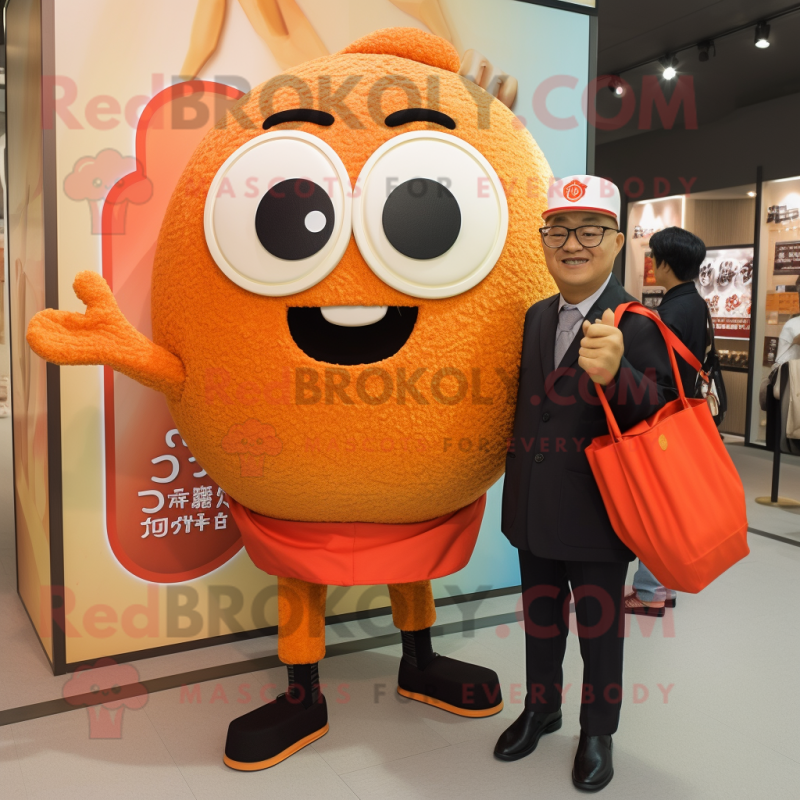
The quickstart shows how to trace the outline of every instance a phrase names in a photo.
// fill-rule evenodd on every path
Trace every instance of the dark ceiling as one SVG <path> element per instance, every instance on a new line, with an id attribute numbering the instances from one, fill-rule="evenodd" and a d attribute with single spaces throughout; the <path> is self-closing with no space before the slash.
<path id="1" fill-rule="evenodd" d="M 740 108 L 785 95 L 800 93 L 800 4 L 789 0 L 615 0 L 598 0 L 599 28 L 599 52 L 598 75 L 617 74 L 629 67 L 692 45 L 691 49 L 678 53 L 678 74 L 692 77 L 695 90 L 698 126 L 720 119 Z M 771 22 L 770 47 L 763 50 L 754 47 L 755 23 L 796 5 L 798 10 Z M 639 98 L 644 75 L 662 75 L 657 61 L 621 74 Z M 715 40 L 716 52 L 707 62 L 700 62 L 696 43 L 741 25 L 748 25 L 747 30 Z M 597 132 L 597 144 L 642 133 L 635 113 L 630 123 L 618 130 Z M 620 109 L 620 99 L 603 89 L 598 96 L 598 114 L 612 118 Z M 661 127 L 658 113 L 653 115 L 653 128 Z M 677 124 L 682 125 L 684 120 L 679 116 Z"/>

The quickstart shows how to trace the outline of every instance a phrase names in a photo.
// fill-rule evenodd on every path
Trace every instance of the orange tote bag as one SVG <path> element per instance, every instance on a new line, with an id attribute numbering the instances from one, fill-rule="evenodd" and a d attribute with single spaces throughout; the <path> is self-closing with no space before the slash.
<path id="1" fill-rule="evenodd" d="M 744 487 L 718 432 L 705 399 L 687 398 L 680 380 L 675 353 L 679 353 L 699 372 L 702 365 L 658 317 L 636 302 L 620 305 L 614 314 L 617 327 L 624 312 L 636 313 L 654 320 L 666 341 L 680 398 L 668 403 L 654 415 L 622 434 L 603 391 L 597 391 L 608 421 L 609 435 L 596 438 L 586 450 L 586 454 L 616 534 L 667 588 L 695 594 L 749 553 Z"/>

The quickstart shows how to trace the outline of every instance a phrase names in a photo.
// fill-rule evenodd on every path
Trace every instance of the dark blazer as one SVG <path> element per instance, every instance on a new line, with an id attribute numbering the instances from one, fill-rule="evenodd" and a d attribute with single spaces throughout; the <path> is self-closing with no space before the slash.
<path id="1" fill-rule="evenodd" d="M 707 341 L 707 305 L 697 291 L 693 281 L 675 286 L 665 293 L 657 310 L 660 317 L 702 364 L 704 360 Z M 678 357 L 678 366 L 685 392 L 690 397 L 694 396 L 698 373 L 682 359 Z"/>
<path id="2" fill-rule="evenodd" d="M 501 528 L 513 546 L 545 558 L 573 561 L 630 561 L 635 557 L 614 533 L 584 451 L 594 438 L 609 433 L 605 416 L 590 378 L 577 364 L 582 333 L 579 329 L 558 370 L 553 363 L 559 299 L 558 295 L 532 305 L 525 317 L 519 385 L 513 435 L 507 452 Z M 620 327 L 626 344 L 619 374 L 607 396 L 622 431 L 655 413 L 668 400 L 677 396 L 664 340 L 653 322 L 635 314 L 624 315 Z M 614 276 L 586 318 L 592 321 L 602 316 L 604 310 L 632 300 Z"/>

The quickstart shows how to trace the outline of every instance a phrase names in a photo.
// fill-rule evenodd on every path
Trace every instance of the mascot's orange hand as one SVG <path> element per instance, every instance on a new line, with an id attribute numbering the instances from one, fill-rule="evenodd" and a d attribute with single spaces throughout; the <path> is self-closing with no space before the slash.
<path id="1" fill-rule="evenodd" d="M 610 383 L 619 370 L 621 361 L 624 351 L 624 342 L 622 333 L 614 324 L 614 312 L 610 309 L 606 309 L 601 319 L 591 323 L 586 319 L 583 324 L 584 337 L 581 342 L 578 364 L 590 377 L 594 382 L 603 385 Z"/>
<path id="2" fill-rule="evenodd" d="M 88 306 L 85 314 L 49 309 L 37 313 L 30 321 L 26 338 L 33 351 L 47 361 L 62 365 L 106 365 L 125 374 L 144 385 L 162 392 L 171 400 L 179 399 L 184 385 L 185 373 L 183 365 L 178 357 L 151 341 L 132 326 L 125 318 L 117 305 L 110 288 L 101 275 L 91 271 L 82 271 L 76 276 L 73 286 L 76 296 Z"/>

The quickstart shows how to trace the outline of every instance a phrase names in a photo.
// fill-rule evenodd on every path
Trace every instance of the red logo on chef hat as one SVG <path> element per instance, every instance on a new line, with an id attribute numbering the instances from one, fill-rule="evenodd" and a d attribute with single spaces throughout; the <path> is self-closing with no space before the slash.
<path id="1" fill-rule="evenodd" d="M 566 185 L 563 190 L 563 195 L 567 201 L 575 203 L 583 198 L 587 189 L 587 185 L 583 184 L 579 180 L 575 179 Z"/>

